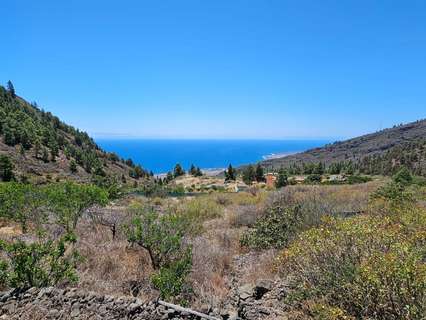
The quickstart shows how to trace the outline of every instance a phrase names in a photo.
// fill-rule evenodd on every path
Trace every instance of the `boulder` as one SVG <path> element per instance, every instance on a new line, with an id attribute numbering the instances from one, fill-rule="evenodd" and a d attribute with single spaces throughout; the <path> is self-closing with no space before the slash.
<path id="1" fill-rule="evenodd" d="M 244 285 L 239 288 L 238 289 L 238 295 L 240 299 L 245 300 L 251 297 L 253 297 L 254 289 L 254 288 L 252 285 L 248 284 L 245 285 Z"/>

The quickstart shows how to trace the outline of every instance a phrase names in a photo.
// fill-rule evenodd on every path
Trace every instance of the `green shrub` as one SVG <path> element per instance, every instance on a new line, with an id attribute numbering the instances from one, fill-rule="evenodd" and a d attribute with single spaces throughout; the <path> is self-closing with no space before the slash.
<path id="1" fill-rule="evenodd" d="M 160 295 L 162 299 L 168 300 L 178 296 L 182 294 L 186 290 L 190 290 L 186 282 L 186 278 L 191 271 L 192 263 L 192 256 L 190 248 L 187 248 L 186 252 L 183 253 L 182 257 L 174 261 L 169 264 L 162 267 L 156 272 L 152 275 L 151 280 L 154 286 L 160 291 Z"/>
<path id="2" fill-rule="evenodd" d="M 321 175 L 319 174 L 311 174 L 307 176 L 304 182 L 308 184 L 316 184 L 321 183 Z"/>
<path id="3" fill-rule="evenodd" d="M 145 210 L 145 208 L 137 207 L 132 209 L 134 217 L 130 224 L 126 227 L 128 242 L 137 244 L 146 250 L 150 256 L 151 262 L 153 269 L 157 270 L 164 266 L 167 266 L 179 257 L 183 248 L 183 239 L 184 233 L 187 227 L 187 222 L 176 214 L 169 214 L 160 216 L 157 212 Z"/>
<path id="4" fill-rule="evenodd" d="M 326 217 L 322 226 L 304 232 L 286 249 L 280 254 L 277 264 L 281 274 L 292 281 L 294 291 L 288 297 L 287 302 L 296 307 L 305 304 L 309 301 L 324 301 L 327 306 L 340 309 L 344 313 L 359 319 L 365 318 L 384 319 L 422 319 L 426 311 L 426 270 L 425 255 L 426 215 L 424 211 L 410 210 L 399 215 L 397 220 L 394 216 L 366 215 L 345 219 Z"/>
<path id="5" fill-rule="evenodd" d="M 373 180 L 372 179 L 372 178 L 367 176 L 353 175 L 349 176 L 348 175 L 347 182 L 349 184 L 356 184 L 365 183 Z"/>
<path id="6" fill-rule="evenodd" d="M 89 208 L 94 205 L 105 205 L 108 201 L 108 193 L 103 189 L 93 185 L 87 185 L 70 182 L 60 183 L 52 184 L 46 187 L 46 191 L 49 208 L 56 214 L 59 224 L 63 226 L 67 232 L 74 230 L 82 214 Z"/>
<path id="7" fill-rule="evenodd" d="M 76 238 L 72 234 L 67 234 L 56 241 L 50 240 L 42 236 L 35 242 L 29 243 L 19 240 L 12 242 L 0 241 L 0 251 L 2 251 L 7 255 L 7 259 L 0 259 L 0 283 L 8 287 L 26 289 L 32 287 L 41 287 L 52 286 L 64 281 L 77 282 L 76 266 L 80 258 L 76 251 L 68 252 L 70 247 L 76 242 Z"/>
<path id="8" fill-rule="evenodd" d="M 175 206 L 171 207 L 169 211 L 179 216 L 186 221 L 188 227 L 186 232 L 193 235 L 198 234 L 202 231 L 203 227 L 202 225 L 204 221 L 212 219 L 219 217 L 223 214 L 223 206 L 217 203 L 215 196 L 211 195 L 203 195 L 192 199 L 183 201 L 179 204 Z"/>
<path id="9" fill-rule="evenodd" d="M 27 233 L 28 222 L 40 222 L 44 214 L 44 208 L 47 204 L 45 193 L 43 188 L 27 184 L 12 182 L 5 183 L 0 183 L 0 216 L 14 221 L 20 224 L 23 233 Z"/>
<path id="10" fill-rule="evenodd" d="M 281 188 L 286 186 L 289 184 L 288 177 L 288 172 L 283 169 L 282 168 L 279 172 L 278 177 L 275 183 L 276 188 Z"/>
<path id="11" fill-rule="evenodd" d="M 183 290 L 186 278 L 190 271 L 192 263 L 192 259 L 191 248 L 184 243 L 184 234 L 188 227 L 187 220 L 176 214 L 168 214 L 160 216 L 158 213 L 144 210 L 143 208 L 136 207 L 132 209 L 135 216 L 131 223 L 127 228 L 128 242 L 137 244 L 146 250 L 150 257 L 154 273 L 151 279 L 154 286 L 160 290 L 161 297 L 166 299 L 179 295 Z"/>
<path id="12" fill-rule="evenodd" d="M 120 185 L 117 178 L 113 176 L 105 175 L 106 176 L 96 175 L 92 175 L 92 183 L 96 186 L 106 191 L 110 200 L 114 200 L 119 198 L 122 194 L 123 189 Z"/>
<path id="13" fill-rule="evenodd" d="M 421 176 L 413 176 L 412 183 L 415 185 L 422 186 L 426 186 L 426 178 Z"/>
<path id="14" fill-rule="evenodd" d="M 173 196 L 180 196 L 185 194 L 185 187 L 181 184 L 177 184 L 170 189 L 169 193 Z"/>
<path id="15" fill-rule="evenodd" d="M 410 172 L 406 167 L 403 167 L 392 177 L 393 181 L 399 184 L 404 185 L 406 186 L 411 184 L 413 179 L 413 178 Z"/>
<path id="16" fill-rule="evenodd" d="M 414 195 L 411 191 L 407 189 L 405 185 L 392 181 L 379 188 L 371 195 L 371 199 L 384 209 L 384 211 L 390 210 L 391 211 L 397 211 L 404 210 L 405 208 L 413 205 L 415 201 Z"/>
<path id="17" fill-rule="evenodd" d="M 12 181 L 14 178 L 14 174 L 13 172 L 14 166 L 12 162 L 8 156 L 6 155 L 0 155 L 0 180 L 5 182 Z"/>
<path id="18" fill-rule="evenodd" d="M 285 246 L 294 236 L 301 227 L 303 220 L 301 214 L 300 205 L 295 205 L 287 206 L 275 205 L 275 206 L 268 208 L 266 214 L 257 220 L 252 229 L 248 230 L 241 238 L 241 243 L 242 245 L 261 249 L 273 247 L 278 248 Z"/>

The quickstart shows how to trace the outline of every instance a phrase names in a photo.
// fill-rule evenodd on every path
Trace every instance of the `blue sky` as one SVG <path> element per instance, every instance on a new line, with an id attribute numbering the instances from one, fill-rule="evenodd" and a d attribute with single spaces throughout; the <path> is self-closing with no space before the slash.
<path id="1" fill-rule="evenodd" d="M 60 1 L 54 0 L 2 1 L 0 68 L 0 83 L 12 80 L 19 94 L 59 116 L 64 120 L 95 135 L 132 136 L 156 138 L 229 138 L 350 137 L 400 123 L 426 117 L 426 1 L 345 1 L 223 0 L 135 1 L 79 0 Z"/>

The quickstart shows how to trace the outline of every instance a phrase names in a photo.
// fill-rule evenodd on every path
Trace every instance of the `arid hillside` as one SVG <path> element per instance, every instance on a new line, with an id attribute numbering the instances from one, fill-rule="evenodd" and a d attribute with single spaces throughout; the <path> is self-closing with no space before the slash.
<path id="1" fill-rule="evenodd" d="M 426 175 L 426 120 L 420 120 L 418 121 L 398 126 L 362 136 L 343 141 L 336 142 L 322 147 L 309 150 L 305 152 L 280 158 L 271 159 L 261 162 L 264 167 L 271 169 L 276 169 L 310 163 L 317 163 L 321 162 L 328 166 L 334 163 L 345 162 L 351 161 L 355 166 L 365 173 L 388 174 L 392 172 L 392 167 L 399 164 L 403 164 L 410 168 L 417 174 L 422 175 Z"/>

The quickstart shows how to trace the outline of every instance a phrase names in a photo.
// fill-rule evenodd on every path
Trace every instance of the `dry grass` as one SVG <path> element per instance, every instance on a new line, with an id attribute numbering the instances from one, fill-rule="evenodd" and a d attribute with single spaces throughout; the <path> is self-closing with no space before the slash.
<path id="1" fill-rule="evenodd" d="M 320 216 L 326 213 L 344 211 L 356 211 L 366 207 L 368 200 L 368 194 L 375 190 L 381 182 L 371 182 L 366 184 L 333 186 L 290 186 L 275 192 L 260 190 L 253 195 L 245 192 L 237 193 L 217 193 L 191 198 L 181 198 L 149 199 L 137 196 L 115 204 L 116 207 L 126 207 L 136 204 L 151 207 L 164 213 L 177 211 L 189 216 L 202 225 L 201 232 L 191 235 L 188 241 L 193 245 L 193 267 L 189 279 L 194 291 L 193 306 L 208 304 L 212 306 L 218 306 L 224 301 L 233 284 L 255 283 L 259 279 L 276 277 L 273 268 L 275 250 L 244 252 L 240 245 L 240 235 L 249 227 L 265 212 L 265 208 L 274 201 L 301 201 L 307 213 Z M 77 230 L 78 239 L 77 248 L 85 259 L 79 267 L 80 280 L 78 287 L 104 294 L 121 295 L 138 294 L 139 298 L 146 299 L 156 295 L 150 284 L 149 278 L 152 272 L 148 255 L 142 248 L 130 248 L 123 231 L 119 229 L 116 240 L 112 241 L 110 228 L 95 224 L 87 217 L 80 221 Z M 11 227 L 0 222 L 0 228 Z M 124 208 L 122 215 L 126 215 Z"/>
<path id="2" fill-rule="evenodd" d="M 236 228 L 247 227 L 251 227 L 262 214 L 264 209 L 260 206 L 252 205 L 245 205 L 243 206 L 236 206 L 229 212 L 231 212 L 228 218 L 230 226 Z"/>
<path id="3" fill-rule="evenodd" d="M 275 259 L 277 251 L 272 249 L 271 250 L 261 251 L 253 251 L 243 256 L 242 262 L 238 267 L 238 272 L 240 276 L 237 280 L 240 284 L 240 285 L 248 283 L 254 285 L 258 280 L 263 279 L 275 279 L 278 277 L 276 273 L 275 266 Z"/>
<path id="4" fill-rule="evenodd" d="M 150 265 L 149 257 L 146 252 L 136 247 L 130 248 L 122 230 L 119 231 L 117 239 L 113 242 L 109 228 L 93 224 L 90 220 L 80 222 L 77 230 L 79 237 L 77 248 L 84 258 L 83 262 L 79 267 L 79 280 L 78 287 L 93 291 L 100 292 L 104 294 L 112 294 L 117 295 L 121 294 L 128 295 L 132 294 L 131 289 L 135 283 L 147 284 L 152 271 Z M 144 294 L 150 294 L 150 290 L 146 290 L 141 296 Z"/>

